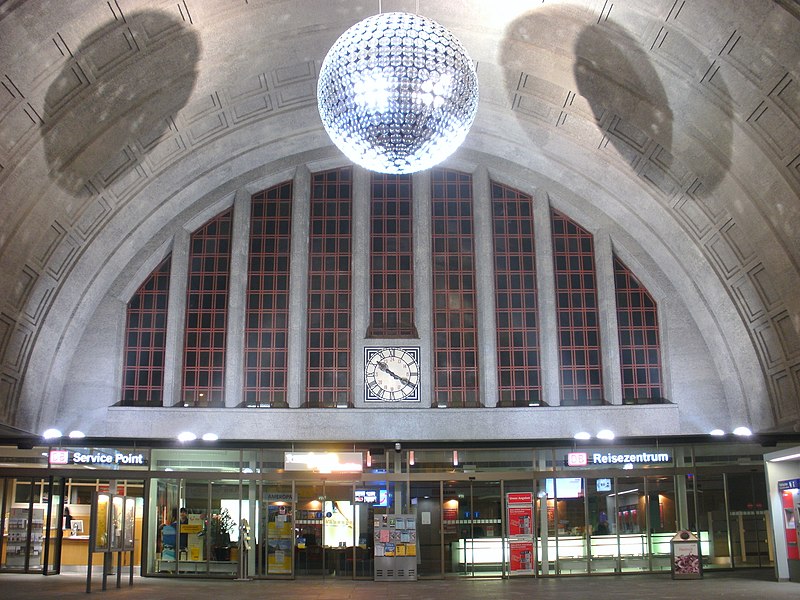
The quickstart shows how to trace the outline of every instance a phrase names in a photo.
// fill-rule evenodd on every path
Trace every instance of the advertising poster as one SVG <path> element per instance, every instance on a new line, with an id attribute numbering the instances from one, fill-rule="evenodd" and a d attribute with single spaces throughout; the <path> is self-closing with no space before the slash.
<path id="1" fill-rule="evenodd" d="M 455 508 L 449 507 L 443 508 L 442 516 L 443 522 L 443 526 L 445 533 L 457 533 L 457 527 L 456 522 L 458 518 L 458 510 L 457 505 Z"/>
<path id="2" fill-rule="evenodd" d="M 291 539 L 269 539 L 268 568 L 269 574 L 290 574 L 292 570 L 292 544 Z"/>
<path id="3" fill-rule="evenodd" d="M 685 578 L 698 577 L 701 572 L 701 564 L 698 552 L 699 545 L 696 543 L 675 543 L 673 551 L 673 572 L 675 577 Z"/>
<path id="4" fill-rule="evenodd" d="M 188 560 L 197 561 L 202 560 L 203 542 L 204 538 L 201 536 L 204 526 L 204 522 L 203 515 L 199 514 L 187 514 L 188 523 L 179 523 L 179 533 L 185 535 L 186 546 L 186 556 Z"/>
<path id="5" fill-rule="evenodd" d="M 97 552 L 109 551 L 109 518 L 110 494 L 100 493 L 96 497 L 96 509 L 94 513 L 95 523 L 94 530 L 95 534 L 92 545 L 92 551 Z"/>
<path id="6" fill-rule="evenodd" d="M 530 536 L 532 532 L 533 515 L 531 506 L 509 506 L 508 511 L 508 532 L 510 537 L 525 536 Z"/>
<path id="7" fill-rule="evenodd" d="M 509 545 L 510 551 L 510 575 L 516 575 L 533 574 L 533 545 L 532 541 L 511 541 Z"/>
<path id="8" fill-rule="evenodd" d="M 111 522 L 109 532 L 109 550 L 114 551 L 119 551 L 123 549 L 123 531 L 125 523 L 124 516 L 124 497 L 120 496 L 112 496 L 111 507 Z"/>
<path id="9" fill-rule="evenodd" d="M 135 534 L 136 499 L 137 498 L 132 497 L 124 497 L 124 533 L 123 550 L 134 550 Z"/>
<path id="10" fill-rule="evenodd" d="M 506 498 L 508 510 L 508 533 L 509 537 L 530 537 L 533 533 L 533 494 L 529 492 L 513 492 L 507 494 Z"/>

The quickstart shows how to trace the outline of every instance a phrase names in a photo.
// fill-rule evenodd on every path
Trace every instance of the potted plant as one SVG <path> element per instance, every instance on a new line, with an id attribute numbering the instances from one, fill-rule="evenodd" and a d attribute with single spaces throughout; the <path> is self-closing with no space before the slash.
<path id="1" fill-rule="evenodd" d="M 229 513 L 228 509 L 223 509 L 217 514 L 212 514 L 210 519 L 206 521 L 206 525 L 201 535 L 205 536 L 211 549 L 212 559 L 218 561 L 230 561 L 230 535 L 236 525 Z"/>

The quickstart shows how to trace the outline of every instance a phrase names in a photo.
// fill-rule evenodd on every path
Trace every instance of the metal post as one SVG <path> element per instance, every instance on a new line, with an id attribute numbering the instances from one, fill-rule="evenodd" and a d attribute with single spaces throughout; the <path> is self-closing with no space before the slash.
<path id="1" fill-rule="evenodd" d="M 549 540 L 547 506 L 547 494 L 544 490 L 539 492 L 540 510 L 540 530 L 541 552 L 542 575 L 546 576 L 549 575 L 549 555 L 548 548 Z"/>

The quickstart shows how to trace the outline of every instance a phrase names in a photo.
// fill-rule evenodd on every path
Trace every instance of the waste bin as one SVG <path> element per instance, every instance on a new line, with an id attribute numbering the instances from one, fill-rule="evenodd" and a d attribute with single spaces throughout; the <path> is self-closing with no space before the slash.
<path id="1" fill-rule="evenodd" d="M 697 579 L 702 578 L 702 559 L 700 545 L 700 541 L 693 533 L 684 530 L 677 533 L 671 540 L 671 571 L 673 579 Z"/>

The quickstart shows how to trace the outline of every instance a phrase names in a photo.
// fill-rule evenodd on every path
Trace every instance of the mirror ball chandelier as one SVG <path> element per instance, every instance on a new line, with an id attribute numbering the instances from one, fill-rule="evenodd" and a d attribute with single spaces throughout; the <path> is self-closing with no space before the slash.
<path id="1" fill-rule="evenodd" d="M 372 171 L 384 173 L 411 173 L 433 167 L 451 155 L 464 140 L 475 117 L 478 105 L 478 83 L 475 67 L 462 45 L 449 31 L 435 21 L 415 14 L 392 12 L 369 17 L 346 30 L 334 44 L 323 61 L 318 82 L 318 108 L 326 131 L 336 146 L 352 161 Z"/>

